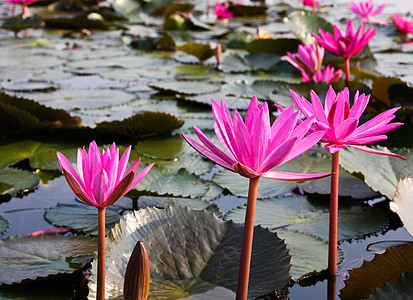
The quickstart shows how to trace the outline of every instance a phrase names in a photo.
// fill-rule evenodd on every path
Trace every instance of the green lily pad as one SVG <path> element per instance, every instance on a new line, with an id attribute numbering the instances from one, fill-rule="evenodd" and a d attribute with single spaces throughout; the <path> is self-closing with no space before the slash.
<path id="1" fill-rule="evenodd" d="M 340 165 L 350 173 L 360 173 L 364 176 L 364 180 L 368 186 L 390 199 L 392 199 L 396 190 L 398 180 L 407 176 L 413 176 L 413 167 L 412 163 L 413 155 L 412 151 L 408 149 L 394 149 L 395 152 L 407 158 L 407 160 L 403 160 L 399 158 L 391 157 L 382 155 L 378 155 L 362 151 L 348 147 L 340 152 Z M 377 148 L 381 150 L 390 151 L 385 148 L 378 146 Z"/>
<path id="2" fill-rule="evenodd" d="M 214 55 L 214 51 L 213 50 L 209 44 L 205 44 L 192 42 L 190 42 L 180 46 L 178 46 L 175 48 L 188 54 L 192 55 L 196 57 L 202 62 L 206 60 Z"/>
<path id="3" fill-rule="evenodd" d="M 382 102 L 387 106 L 389 107 L 393 106 L 389 94 L 389 88 L 393 85 L 398 84 L 402 84 L 407 86 L 407 83 L 403 82 L 401 79 L 394 77 L 387 77 L 383 76 L 375 79 L 372 84 L 372 96 L 376 98 Z"/>
<path id="4" fill-rule="evenodd" d="M 411 288 L 413 285 L 413 272 L 408 272 L 403 274 L 398 278 L 396 282 L 390 283 L 385 282 L 383 286 L 376 289 L 374 293 L 369 297 L 369 300 L 386 300 L 391 299 L 396 300 L 413 299 L 413 291 Z"/>
<path id="5" fill-rule="evenodd" d="M 218 84 L 212 84 L 207 82 L 187 81 L 179 81 L 177 82 L 161 82 L 150 84 L 148 85 L 152 88 L 166 93 L 176 93 L 186 95 L 192 95 L 205 94 L 217 91 L 221 88 Z"/>
<path id="6" fill-rule="evenodd" d="M 257 201 L 256 210 L 255 225 L 259 224 L 272 230 L 276 230 L 280 228 L 308 234 L 320 238 L 325 241 L 328 241 L 329 207 L 329 201 L 312 200 L 304 196 L 291 196 L 287 197 L 276 197 L 265 200 Z M 353 203 L 340 203 L 338 221 L 339 225 L 338 240 L 347 240 L 357 238 L 380 231 L 389 223 L 383 212 L 379 209 L 359 202 Z M 246 207 L 242 206 L 232 210 L 226 214 L 225 220 L 232 220 L 236 222 L 243 222 L 245 214 Z"/>
<path id="7" fill-rule="evenodd" d="M 344 300 L 351 299 L 366 299 L 378 288 L 382 287 L 385 282 L 392 283 L 396 281 L 404 273 L 413 271 L 413 243 L 398 247 L 392 247 L 386 250 L 386 252 L 382 254 L 376 254 L 374 258 L 370 261 L 365 261 L 362 266 L 351 271 L 349 279 L 345 280 L 345 286 L 340 291 L 340 299 Z"/>
<path id="8" fill-rule="evenodd" d="M 277 230 L 277 235 L 285 241 L 287 248 L 292 256 L 291 261 L 292 266 L 290 270 L 290 273 L 293 279 L 297 279 L 306 274 L 314 271 L 318 272 L 327 268 L 328 244 L 329 243 L 317 237 L 302 233 L 293 231 L 280 229 L 281 230 Z M 343 251 L 338 246 L 337 253 L 337 262 L 338 264 L 342 262 L 344 257 Z"/>
<path id="9" fill-rule="evenodd" d="M 0 136 L 5 137 L 13 134 L 21 133 L 27 131 L 31 132 L 35 129 L 40 129 L 51 130 L 63 127 L 79 127 L 81 122 L 80 117 L 71 117 L 66 111 L 53 109 L 27 99 L 11 96 L 4 93 L 0 93 L 0 117 L 3 120 L 0 127 Z"/>
<path id="10" fill-rule="evenodd" d="M 35 82 L 29 81 L 27 82 L 4 82 L 1 84 L 3 89 L 8 91 L 19 92 L 44 91 L 46 91 L 55 90 L 55 86 L 53 84 L 41 82 Z"/>
<path id="11" fill-rule="evenodd" d="M 1 195 L 7 195 L 5 194 L 13 195 L 20 191 L 33 189 L 34 187 L 38 185 L 39 181 L 38 177 L 32 173 L 25 171 L 17 169 L 9 168 L 0 168 L 0 191 Z"/>
<path id="12" fill-rule="evenodd" d="M 97 240 L 82 236 L 43 235 L 38 236 L 12 237 L 0 241 L 0 270 L 0 284 L 10 284 L 26 282 L 37 279 L 46 279 L 61 274 L 67 274 L 72 273 L 83 266 L 93 258 L 93 252 L 97 250 Z"/>
<path id="13" fill-rule="evenodd" d="M 1 26 L 3 29 L 7 29 L 11 30 L 15 32 L 26 29 L 31 28 L 38 28 L 42 26 L 43 24 L 43 20 L 40 16 L 36 15 L 31 16 L 27 17 L 23 17 L 22 15 L 17 15 L 19 16 L 12 17 L 5 19 Z"/>
<path id="14" fill-rule="evenodd" d="M 0 153 L 3 153 L 0 159 L 0 166 L 5 167 L 26 159 L 29 159 L 30 166 L 34 169 L 51 170 L 61 170 L 57 160 L 56 153 L 58 151 L 62 152 L 69 160 L 74 161 L 76 160 L 76 155 L 78 146 L 61 143 L 58 144 L 29 140 L 8 144 L 0 145 Z"/>
<path id="15" fill-rule="evenodd" d="M 142 113 L 138 113 L 121 121 L 102 122 L 96 124 L 96 130 L 102 134 L 127 136 L 137 138 L 139 135 L 140 137 L 158 134 L 165 134 L 170 133 L 173 129 L 177 129 L 183 125 L 184 121 L 177 118 L 169 114 L 160 112 L 150 112 L 149 111 Z"/>
<path id="16" fill-rule="evenodd" d="M 265 70 L 267 71 L 273 68 L 280 60 L 279 56 L 277 56 L 271 53 L 261 52 L 253 52 L 251 53 L 245 57 L 249 62 L 250 65 L 252 66 L 253 70 Z"/>
<path id="17" fill-rule="evenodd" d="M 287 52 L 297 52 L 298 46 L 301 43 L 295 39 L 280 38 L 278 39 L 257 39 L 252 41 L 246 45 L 246 50 L 251 53 L 259 51 L 259 52 L 270 53 L 275 55 L 280 56 L 286 55 Z"/>
<path id="18" fill-rule="evenodd" d="M 7 220 L 1 216 L 0 217 L 0 234 L 1 234 L 9 228 L 9 224 Z"/>
<path id="19" fill-rule="evenodd" d="M 106 258 L 112 267 L 107 269 L 106 286 L 106 296 L 110 298 L 122 297 L 123 279 L 128 259 L 137 241 L 143 241 L 146 246 L 150 262 L 151 274 L 150 297 L 174 299 L 185 298 L 191 295 L 204 293 L 217 287 L 222 287 L 235 291 L 238 274 L 238 268 L 242 238 L 243 226 L 232 222 L 225 222 L 215 216 L 204 211 L 195 211 L 187 209 L 169 207 L 165 209 L 148 208 L 137 211 L 133 214 L 127 214 L 113 230 L 107 240 L 107 247 Z M 277 235 L 261 227 L 256 227 L 254 233 L 254 241 L 251 266 L 249 292 L 249 298 L 254 298 L 271 291 L 283 289 L 289 281 L 290 258 L 283 242 Z M 96 261 L 92 265 L 92 275 L 89 282 L 90 298 L 94 298 L 96 291 Z M 143 224 L 141 220 L 146 220 Z"/>
<path id="20" fill-rule="evenodd" d="M 57 205 L 47 210 L 45 214 L 45 219 L 52 224 L 58 227 L 64 227 L 72 229 L 76 231 L 81 231 L 85 233 L 97 236 L 98 232 L 98 211 L 96 207 L 89 206 L 83 203 L 76 204 L 58 203 Z M 130 199 L 122 198 L 115 204 L 106 208 L 105 213 L 105 228 L 107 234 L 125 213 L 132 211 L 132 206 Z"/>
<path id="21" fill-rule="evenodd" d="M 333 25 L 317 15 L 307 11 L 293 11 L 285 17 L 285 21 L 293 34 L 304 44 L 311 44 L 315 42 L 315 40 L 312 36 L 312 34 L 320 35 L 319 34 L 318 30 L 321 29 L 327 32 L 333 32 Z"/>
<path id="22" fill-rule="evenodd" d="M 247 72 L 252 70 L 252 69 L 249 62 L 244 56 L 242 53 L 226 51 L 223 55 L 221 61 L 218 66 L 218 69 L 226 73 L 242 73 Z"/>

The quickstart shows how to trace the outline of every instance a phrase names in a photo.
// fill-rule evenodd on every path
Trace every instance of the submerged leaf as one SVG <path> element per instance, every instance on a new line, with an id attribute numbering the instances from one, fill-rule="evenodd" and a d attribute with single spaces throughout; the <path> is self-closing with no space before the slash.
<path id="1" fill-rule="evenodd" d="M 8 284 L 19 283 L 42 278 L 43 279 L 51 277 L 56 275 L 72 273 L 83 266 L 93 258 L 93 252 L 97 250 L 97 240 L 82 236 L 42 235 L 38 236 L 16 237 L 10 237 L 4 240 L 0 241 L 0 284 Z"/>
<path id="2" fill-rule="evenodd" d="M 243 226 L 232 222 L 225 222 L 213 215 L 202 211 L 195 211 L 168 207 L 160 210 L 151 208 L 143 209 L 127 215 L 120 222 L 112 231 L 107 241 L 107 258 L 106 295 L 110 298 L 121 297 L 123 292 L 123 283 L 127 260 L 131 253 L 136 242 L 140 240 L 144 242 L 147 248 L 150 263 L 151 279 L 149 296 L 158 299 L 177 299 L 204 293 L 217 287 L 222 287 L 235 291 L 237 282 L 239 261 L 242 239 Z M 289 281 L 290 258 L 283 242 L 276 235 L 261 227 L 255 227 L 250 278 L 249 298 L 254 298 L 271 291 L 283 289 Z M 96 261 L 92 265 L 92 275 L 89 282 L 90 298 L 94 298 L 96 291 Z"/>
<path id="3" fill-rule="evenodd" d="M 376 254 L 374 258 L 370 261 L 365 261 L 362 266 L 351 271 L 349 279 L 345 280 L 345 287 L 340 290 L 340 297 L 342 300 L 353 299 L 366 299 L 378 288 L 382 287 L 385 282 L 391 283 L 396 281 L 404 272 L 413 272 L 413 243 L 398 247 L 392 247 L 386 250 L 386 252 L 382 254 Z"/>

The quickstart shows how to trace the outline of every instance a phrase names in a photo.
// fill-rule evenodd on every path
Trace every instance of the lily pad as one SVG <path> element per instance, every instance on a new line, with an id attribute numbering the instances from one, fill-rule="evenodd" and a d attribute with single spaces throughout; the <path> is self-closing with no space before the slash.
<path id="1" fill-rule="evenodd" d="M 37 279 L 44 279 L 63 274 L 68 274 L 72 273 L 83 266 L 93 258 L 93 252 L 97 250 L 97 240 L 82 236 L 43 235 L 38 236 L 12 237 L 0 241 L 0 271 L 0 284 L 10 284 L 26 282 Z"/>
<path id="2" fill-rule="evenodd" d="M 207 82 L 187 81 L 179 81 L 177 82 L 161 82 L 150 84 L 148 85 L 152 88 L 166 93 L 176 93 L 186 95 L 192 95 L 205 94 L 217 91 L 221 88 L 218 84 L 212 84 Z"/>
<path id="3" fill-rule="evenodd" d="M 206 60 L 214 55 L 214 51 L 213 50 L 209 44 L 205 44 L 192 42 L 190 42 L 180 46 L 178 46 L 175 48 L 188 54 L 192 55 L 196 57 L 202 62 Z"/>
<path id="4" fill-rule="evenodd" d="M 395 283 L 389 283 L 385 282 L 381 288 L 377 288 L 373 294 L 369 298 L 369 300 L 386 300 L 391 299 L 396 300 L 413 299 L 413 291 L 411 288 L 413 285 L 413 272 L 408 272 L 401 275 Z"/>
<path id="5" fill-rule="evenodd" d="M 312 34 L 320 35 L 319 34 L 318 30 L 321 29 L 327 32 L 333 32 L 333 25 L 317 15 L 307 11 L 294 11 L 287 15 L 287 16 L 284 20 L 287 24 L 293 34 L 304 44 L 311 44 L 315 42 L 315 40 L 312 36 Z"/>
<path id="6" fill-rule="evenodd" d="M 246 45 L 246 50 L 252 53 L 257 51 L 267 53 L 271 53 L 278 56 L 282 56 L 287 54 L 287 52 L 297 52 L 298 46 L 301 43 L 295 39 L 280 38 L 278 39 L 257 39 L 252 41 Z"/>
<path id="7" fill-rule="evenodd" d="M 292 266 L 290 270 L 291 277 L 295 280 L 308 273 L 315 271 L 319 272 L 322 270 L 327 269 L 328 245 L 329 243 L 317 237 L 306 234 L 288 230 L 279 229 L 276 234 L 285 241 L 287 248 L 292 256 L 291 261 Z M 338 256 L 337 261 L 338 264 L 342 262 L 344 257 L 343 251 L 338 246 L 337 253 Z"/>
<path id="8" fill-rule="evenodd" d="M 287 197 L 276 197 L 265 200 L 257 201 L 255 223 L 274 230 L 280 228 L 308 234 L 320 238 L 325 241 L 328 241 L 329 207 L 329 201 L 312 200 L 304 196 L 291 196 Z M 383 212 L 379 209 L 360 202 L 354 203 L 340 203 L 339 208 L 338 223 L 340 224 L 338 232 L 338 240 L 347 240 L 357 238 L 380 231 L 389 223 Z M 245 214 L 246 207 L 242 206 L 231 211 L 226 214 L 225 220 L 232 220 L 236 222 L 243 222 Z"/>
<path id="9" fill-rule="evenodd" d="M 58 203 L 57 205 L 47 210 L 45 214 L 45 219 L 55 226 L 69 228 L 78 231 L 97 236 L 98 232 L 98 211 L 96 207 L 89 206 L 83 203 L 76 204 Z M 132 206 L 130 199 L 122 198 L 115 204 L 106 208 L 105 215 L 106 233 L 108 233 L 125 213 L 132 211 Z"/>
<path id="10" fill-rule="evenodd" d="M 107 267 L 106 286 L 106 295 L 110 298 L 122 297 L 123 279 L 128 259 L 137 241 L 143 241 L 146 246 L 150 263 L 151 274 L 150 297 L 174 299 L 185 298 L 191 295 L 204 293 L 217 287 L 222 287 L 235 291 L 238 274 L 238 268 L 242 238 L 243 226 L 232 222 L 225 222 L 215 216 L 204 211 L 168 207 L 167 209 L 148 208 L 126 215 L 113 230 L 107 240 L 106 263 Z M 250 279 L 249 298 L 254 298 L 271 291 L 283 289 L 289 281 L 290 258 L 283 242 L 276 235 L 261 227 L 256 227 L 254 233 L 254 242 L 252 256 Z M 92 275 L 89 282 L 90 298 L 94 298 L 96 291 L 96 261 L 92 265 Z"/>
<path id="11" fill-rule="evenodd" d="M 364 176 L 364 180 L 368 186 L 390 199 L 392 199 L 396 190 L 396 187 L 399 179 L 408 176 L 413 176 L 413 167 L 412 162 L 413 156 L 413 152 L 408 149 L 394 149 L 395 152 L 407 158 L 407 161 L 399 158 L 391 157 L 382 155 L 378 155 L 358 150 L 349 147 L 340 152 L 340 165 L 350 173 L 360 173 Z M 385 148 L 378 146 L 377 148 L 381 150 L 390 151 Z"/>
<path id="12" fill-rule="evenodd" d="M 26 29 L 31 28 L 38 28 L 42 26 L 43 24 L 43 20 L 40 16 L 36 15 L 31 16 L 27 17 L 23 17 L 22 15 L 18 15 L 18 16 L 8 18 L 3 22 L 1 26 L 3 29 L 7 29 L 11 30 L 15 32 Z"/>
<path id="13" fill-rule="evenodd" d="M 366 299 L 378 288 L 382 287 L 385 282 L 393 283 L 404 273 L 413 271 L 413 243 L 398 247 L 392 247 L 386 250 L 386 252 L 382 254 L 376 254 L 374 258 L 370 261 L 365 261 L 362 266 L 351 271 L 349 279 L 345 280 L 345 284 L 344 288 L 340 290 L 340 297 L 342 300 L 353 299 Z"/>
<path id="14" fill-rule="evenodd" d="M 53 84 L 42 82 L 37 82 L 29 81 L 27 82 L 3 82 L 1 85 L 4 90 L 16 92 L 22 92 L 41 91 L 48 91 L 55 90 L 55 86 Z"/>
<path id="15" fill-rule="evenodd" d="M 0 194 L 3 195 L 10 194 L 8 195 L 13 195 L 20 191 L 28 190 L 33 188 L 38 185 L 39 181 L 38 177 L 32 173 L 25 171 L 17 169 L 9 168 L 0 168 Z"/>
<path id="16" fill-rule="evenodd" d="M 382 76 L 375 79 L 372 84 L 373 97 L 377 98 L 387 106 L 390 107 L 394 105 L 392 105 L 392 101 L 390 98 L 389 92 L 389 88 L 393 85 L 398 84 L 402 84 L 407 86 L 407 83 L 403 82 L 401 79 L 394 77 L 386 77 Z"/>

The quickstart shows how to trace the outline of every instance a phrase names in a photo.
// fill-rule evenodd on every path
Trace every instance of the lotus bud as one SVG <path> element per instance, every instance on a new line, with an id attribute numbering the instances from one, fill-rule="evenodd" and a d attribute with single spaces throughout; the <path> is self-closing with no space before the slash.
<path id="1" fill-rule="evenodd" d="M 136 245 L 132 253 L 127 266 L 125 274 L 124 289 L 124 300 L 146 300 L 148 296 L 149 292 L 150 276 L 149 264 L 149 260 L 147 252 L 143 242 L 139 241 Z"/>

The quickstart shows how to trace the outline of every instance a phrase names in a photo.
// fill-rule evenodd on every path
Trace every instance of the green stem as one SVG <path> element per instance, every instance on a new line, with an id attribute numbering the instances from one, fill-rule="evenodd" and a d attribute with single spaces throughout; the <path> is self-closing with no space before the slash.
<path id="1" fill-rule="evenodd" d="M 248 287 L 250 267 L 253 237 L 254 227 L 254 221 L 256 205 L 259 177 L 254 178 L 250 178 L 247 205 L 244 228 L 240 263 L 238 277 L 237 291 L 236 296 L 236 300 L 246 300 L 248 293 Z"/>
<path id="2" fill-rule="evenodd" d="M 339 151 L 338 151 L 332 155 L 332 167 L 331 171 L 333 174 L 331 177 L 330 207 L 330 212 L 329 235 L 329 242 L 328 265 L 328 272 L 329 276 L 335 276 L 337 273 L 337 243 L 338 221 L 338 195 L 339 173 Z"/>
<path id="3" fill-rule="evenodd" d="M 96 300 L 105 300 L 105 208 L 98 208 L 98 263 L 97 286 L 97 295 Z"/>

